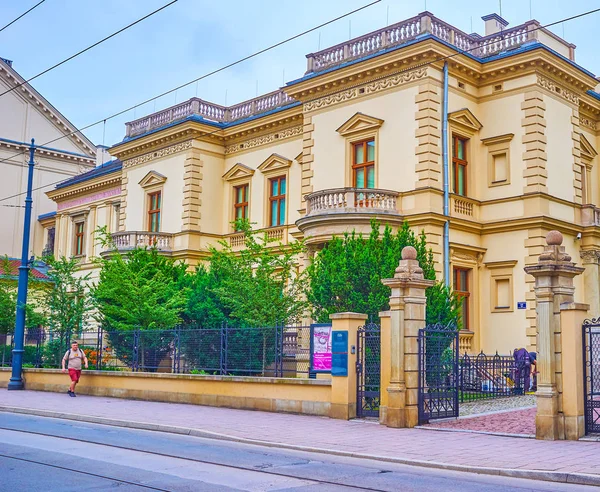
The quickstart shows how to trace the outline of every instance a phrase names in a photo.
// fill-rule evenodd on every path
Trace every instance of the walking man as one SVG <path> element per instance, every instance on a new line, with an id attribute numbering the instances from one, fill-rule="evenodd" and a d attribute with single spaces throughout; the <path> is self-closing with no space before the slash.
<path id="1" fill-rule="evenodd" d="M 68 372 L 65 368 L 65 362 L 67 362 L 67 367 L 71 382 L 68 392 L 69 397 L 75 397 L 75 388 L 80 378 L 82 370 L 82 361 L 85 365 L 85 368 L 88 369 L 88 361 L 84 352 L 78 346 L 78 342 L 75 341 L 71 343 L 71 347 L 65 354 L 62 360 L 62 369 L 63 373 Z"/>

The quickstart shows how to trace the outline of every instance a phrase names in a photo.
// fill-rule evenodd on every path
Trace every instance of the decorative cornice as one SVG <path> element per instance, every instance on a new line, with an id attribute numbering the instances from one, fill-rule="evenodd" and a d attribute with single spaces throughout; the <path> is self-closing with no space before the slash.
<path id="1" fill-rule="evenodd" d="M 538 73 L 537 76 L 537 81 L 538 85 L 572 103 L 579 106 L 579 96 L 573 91 L 557 83 L 553 80 L 542 75 Z"/>
<path id="2" fill-rule="evenodd" d="M 150 161 L 156 159 L 177 153 L 192 148 L 192 140 L 188 140 L 170 146 L 123 161 L 123 169 L 127 169 Z"/>
<path id="3" fill-rule="evenodd" d="M 292 160 L 275 153 L 270 155 L 264 162 L 259 165 L 257 169 L 264 174 L 281 171 L 289 168 L 292 164 Z"/>
<path id="4" fill-rule="evenodd" d="M 68 152 L 64 152 L 57 149 L 50 149 L 36 146 L 36 155 L 42 155 L 50 158 L 61 159 L 88 164 L 87 168 L 91 165 L 95 165 L 95 157 L 87 157 L 82 155 L 78 155 Z M 29 150 L 29 144 L 14 142 L 9 142 L 0 140 L 0 147 L 17 150 Z M 26 156 L 29 154 L 22 154 Z"/>
<path id="5" fill-rule="evenodd" d="M 233 167 L 226 172 L 222 177 L 223 180 L 228 181 L 233 181 L 241 179 L 249 179 L 255 174 L 255 170 L 241 163 L 236 163 Z"/>
<path id="6" fill-rule="evenodd" d="M 224 152 L 227 155 L 265 145 L 277 141 L 283 140 L 301 135 L 303 134 L 303 129 L 301 125 L 296 126 L 281 130 L 275 133 L 271 133 L 226 146 Z"/>
<path id="7" fill-rule="evenodd" d="M 518 260 L 503 260 L 505 261 L 501 261 L 485 262 L 484 264 L 488 269 L 513 268 L 518 262 Z"/>
<path id="8" fill-rule="evenodd" d="M 399 86 L 409 82 L 421 79 L 427 75 L 427 67 L 421 67 L 417 69 L 392 75 L 388 77 L 373 81 L 319 98 L 311 101 L 305 102 L 303 107 L 305 112 L 309 112 L 347 101 L 358 97 L 367 95 Z"/>
<path id="9" fill-rule="evenodd" d="M 357 112 L 336 130 L 341 136 L 349 136 L 358 132 L 362 132 L 366 130 L 374 130 L 380 127 L 384 123 L 383 119 L 370 116 L 363 113 Z"/>
<path id="10" fill-rule="evenodd" d="M 91 155 L 95 154 L 96 150 L 92 142 L 85 137 L 70 122 L 39 93 L 32 87 L 8 64 L 4 62 L 0 62 L 0 78 L 4 80 L 10 89 L 22 83 L 14 92 L 20 95 L 58 128 L 61 133 L 70 133 L 70 139 L 85 150 Z"/>
<path id="11" fill-rule="evenodd" d="M 167 177 L 155 171 L 150 171 L 140 180 L 138 184 L 143 188 L 157 185 L 162 184 L 167 181 Z"/>
<path id="12" fill-rule="evenodd" d="M 472 136 L 484 126 L 482 124 L 468 108 L 464 108 L 448 114 L 448 120 L 451 125 L 460 130 L 462 130 L 470 136 Z"/>
<path id="13" fill-rule="evenodd" d="M 484 145 L 489 146 L 504 143 L 510 142 L 514 137 L 514 133 L 509 133 L 507 134 L 491 137 L 481 139 L 481 141 Z"/>
<path id="14" fill-rule="evenodd" d="M 88 193 L 101 188 L 106 188 L 115 185 L 121 185 L 121 173 L 119 172 L 117 176 L 113 176 L 109 179 L 104 179 L 95 181 L 91 180 L 80 184 L 84 185 L 69 189 L 63 188 L 47 192 L 46 195 L 55 202 L 61 201 L 67 198 Z"/>
<path id="15" fill-rule="evenodd" d="M 598 126 L 597 127 L 597 123 L 593 120 L 585 116 L 580 113 L 580 126 L 582 126 L 591 129 L 592 131 L 596 131 Z"/>

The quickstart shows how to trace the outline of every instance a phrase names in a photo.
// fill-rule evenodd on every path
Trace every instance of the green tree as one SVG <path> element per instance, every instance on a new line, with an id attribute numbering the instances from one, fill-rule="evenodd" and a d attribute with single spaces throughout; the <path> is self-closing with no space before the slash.
<path id="1" fill-rule="evenodd" d="M 3 273 L 0 277 L 0 334 L 12 334 L 14 330 L 16 319 L 17 296 L 18 282 L 17 283 L 18 270 L 14 268 L 7 255 L 0 259 L 0 269 Z M 26 307 L 26 328 L 30 329 L 42 326 L 46 323 L 46 319 L 43 313 L 40 303 L 40 293 L 44 292 L 44 287 L 41 282 L 37 282 L 34 277 L 30 274 L 29 285 L 29 292 L 28 301 Z"/>
<path id="2" fill-rule="evenodd" d="M 57 258 L 50 256 L 43 259 L 50 266 L 47 275 L 50 280 L 50 287 L 44 291 L 43 300 L 45 314 L 52 336 L 44 352 L 43 363 L 46 366 L 56 367 L 59 363 L 63 352 L 67 347 L 71 337 L 88 329 L 91 318 L 93 307 L 89 293 L 89 284 L 90 278 L 89 274 L 84 274 L 80 271 L 78 259 L 72 258 Z"/>
<path id="3" fill-rule="evenodd" d="M 201 346 L 194 340 L 184 340 L 182 334 L 182 350 L 188 363 L 195 365 L 198 369 L 218 367 L 217 360 L 220 350 L 221 333 L 218 329 L 224 322 L 233 325 L 227 334 L 229 366 L 250 372 L 261 372 L 273 362 L 275 343 L 277 339 L 276 325 L 298 323 L 307 312 L 305 274 L 298 270 L 298 256 L 304 249 L 303 243 L 297 241 L 287 245 L 269 239 L 267 235 L 253 231 L 248 221 L 237 221 L 236 227 L 244 236 L 244 249 L 235 252 L 228 242 L 221 242 L 219 248 L 211 247 L 208 265 L 198 267 L 190 280 L 190 296 L 185 315 L 190 321 L 203 328 L 203 342 Z"/>
<path id="4" fill-rule="evenodd" d="M 381 279 L 393 277 L 401 256 L 402 249 L 409 245 L 416 248 L 418 258 L 426 279 L 435 280 L 435 269 L 432 251 L 427 246 L 426 236 L 423 232 L 417 236 L 406 223 L 394 234 L 387 224 L 381 233 L 381 225 L 376 221 L 372 221 L 370 234 L 367 238 L 354 232 L 346 234 L 342 237 L 335 237 L 318 253 L 308 271 L 309 283 L 308 298 L 313 309 L 313 316 L 320 322 L 328 322 L 330 313 L 352 311 L 364 313 L 374 319 L 378 317 L 378 313 L 389 308 L 390 288 L 381 283 Z M 458 321 L 458 301 L 449 289 L 440 283 L 427 290 L 427 323 L 439 322 L 445 324 Z"/>
<path id="5" fill-rule="evenodd" d="M 127 365 L 133 365 L 134 331 L 139 330 L 138 352 L 139 356 L 138 362 L 151 369 L 157 367 L 171 348 L 173 337 L 171 330 L 179 323 L 188 299 L 188 289 L 186 285 L 186 264 L 160 254 L 155 248 L 136 248 L 122 255 L 117 252 L 106 229 L 102 228 L 96 232 L 102 246 L 113 246 L 113 251 L 96 261 L 100 268 L 98 283 L 91 289 L 97 311 L 95 316 L 108 334 L 109 341 L 118 358 Z"/>

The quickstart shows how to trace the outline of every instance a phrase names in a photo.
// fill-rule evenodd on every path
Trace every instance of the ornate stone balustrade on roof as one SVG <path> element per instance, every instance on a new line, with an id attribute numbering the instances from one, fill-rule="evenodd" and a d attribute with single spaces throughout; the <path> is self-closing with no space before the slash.
<path id="1" fill-rule="evenodd" d="M 343 63 L 358 59 L 385 49 L 406 43 L 422 35 L 430 34 L 477 57 L 486 57 L 518 47 L 531 40 L 538 40 L 542 42 L 552 38 L 551 43 L 561 43 L 569 53 L 569 59 L 575 58 L 572 52 L 573 45 L 540 26 L 537 21 L 533 20 L 516 27 L 483 37 L 476 34 L 468 34 L 437 18 L 427 11 L 409 19 L 323 50 L 307 55 L 307 73 L 319 72 Z"/>
<path id="2" fill-rule="evenodd" d="M 126 137 L 133 137 L 181 120 L 193 115 L 197 115 L 214 122 L 225 123 L 236 121 L 266 112 L 270 110 L 288 105 L 296 101 L 282 91 L 278 90 L 238 104 L 228 107 L 208 102 L 198 98 L 194 98 L 163 110 L 133 121 L 126 123 Z"/>

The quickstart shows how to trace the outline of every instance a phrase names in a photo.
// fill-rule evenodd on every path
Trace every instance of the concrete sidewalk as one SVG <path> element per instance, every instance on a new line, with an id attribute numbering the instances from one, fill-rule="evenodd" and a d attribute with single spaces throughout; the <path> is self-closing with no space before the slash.
<path id="1" fill-rule="evenodd" d="M 543 441 L 458 432 L 429 431 L 420 429 L 391 429 L 369 422 L 335 420 L 327 418 L 199 406 L 130 400 L 82 395 L 74 399 L 64 394 L 0 389 L 0 411 L 13 411 L 155 430 L 229 439 L 299 449 L 392 461 L 401 463 L 491 474 L 595 485 L 600 485 L 600 442 Z"/>

